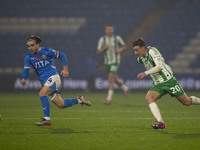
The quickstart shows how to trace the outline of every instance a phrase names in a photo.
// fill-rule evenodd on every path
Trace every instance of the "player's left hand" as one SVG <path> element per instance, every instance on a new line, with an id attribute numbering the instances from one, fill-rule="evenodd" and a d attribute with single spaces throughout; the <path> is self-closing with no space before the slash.
<path id="1" fill-rule="evenodd" d="M 145 74 L 147 73 L 141 72 L 143 73 L 139 73 L 137 76 L 137 79 L 141 80 L 148 75 Z"/>
<path id="2" fill-rule="evenodd" d="M 62 70 L 60 74 L 64 76 L 62 77 L 69 77 L 69 72 L 66 70 Z"/>
<path id="3" fill-rule="evenodd" d="M 26 81 L 27 80 L 23 79 L 22 78 L 21 83 L 24 87 L 26 85 Z"/>

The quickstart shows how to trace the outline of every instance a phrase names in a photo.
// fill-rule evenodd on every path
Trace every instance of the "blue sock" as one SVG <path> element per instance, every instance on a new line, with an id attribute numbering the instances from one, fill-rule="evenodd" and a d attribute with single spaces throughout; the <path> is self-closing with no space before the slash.
<path id="1" fill-rule="evenodd" d="M 43 107 L 43 112 L 45 117 L 50 117 L 50 103 L 47 96 L 44 96 L 40 97 Z"/>
<path id="2" fill-rule="evenodd" d="M 78 100 L 76 99 L 65 99 L 64 102 L 64 108 L 72 106 L 76 104 L 78 104 Z"/>

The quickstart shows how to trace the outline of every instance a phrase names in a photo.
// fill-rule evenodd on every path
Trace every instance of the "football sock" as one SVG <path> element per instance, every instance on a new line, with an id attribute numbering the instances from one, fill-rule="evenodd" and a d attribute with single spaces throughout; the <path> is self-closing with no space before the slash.
<path id="1" fill-rule="evenodd" d="M 200 105 L 200 98 L 193 96 L 189 97 L 192 98 L 192 104 L 195 105 Z"/>
<path id="2" fill-rule="evenodd" d="M 152 113 L 157 120 L 159 122 L 163 122 L 163 120 L 161 116 L 160 111 L 156 103 L 154 102 L 150 104 L 149 103 L 149 107 Z"/>
<path id="3" fill-rule="evenodd" d="M 108 93 L 107 100 L 110 101 L 112 100 L 113 92 L 113 90 L 108 90 Z"/>
<path id="4" fill-rule="evenodd" d="M 42 103 L 43 109 L 44 117 L 50 117 L 50 103 L 47 96 L 44 96 L 40 97 Z"/>
<path id="5" fill-rule="evenodd" d="M 63 100 L 64 102 L 64 108 L 72 106 L 79 103 L 79 100 L 77 99 L 65 99 Z"/>
<path id="6" fill-rule="evenodd" d="M 128 88 L 124 83 L 121 87 L 121 89 L 125 92 L 129 91 L 128 90 Z"/>
<path id="7" fill-rule="evenodd" d="M 50 120 L 50 117 L 44 117 L 44 119 L 49 120 Z"/>

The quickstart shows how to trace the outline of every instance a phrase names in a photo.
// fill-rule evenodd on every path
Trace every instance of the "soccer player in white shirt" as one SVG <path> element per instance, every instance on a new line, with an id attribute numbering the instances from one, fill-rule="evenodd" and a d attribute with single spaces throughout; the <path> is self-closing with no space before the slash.
<path id="1" fill-rule="evenodd" d="M 105 27 L 105 31 L 106 35 L 101 37 L 99 40 L 97 49 L 97 53 L 104 53 L 104 62 L 106 66 L 108 74 L 109 87 L 108 94 L 108 95 L 105 101 L 104 100 L 104 104 L 109 104 L 111 103 L 114 89 L 114 83 L 115 83 L 120 87 L 121 87 L 125 94 L 126 99 L 128 96 L 127 94 L 128 88 L 118 77 L 117 73 L 119 68 L 120 62 L 120 52 L 122 52 L 126 47 L 125 43 L 124 42 L 120 36 L 115 36 L 114 33 L 114 29 L 113 25 L 106 25 Z"/>
<path id="2" fill-rule="evenodd" d="M 141 80 L 147 76 L 148 75 L 150 75 L 153 80 L 154 85 L 148 92 L 146 96 L 146 100 L 152 113 L 156 119 L 157 123 L 151 125 L 152 128 L 157 129 L 163 129 L 167 126 L 166 125 L 163 120 L 159 109 L 155 101 L 167 93 L 174 97 L 178 100 L 184 105 L 186 106 L 193 105 L 199 105 L 200 103 L 200 98 L 198 98 L 194 96 L 188 97 L 181 86 L 180 85 L 178 81 L 173 75 L 173 73 L 170 67 L 166 64 L 164 59 L 158 50 L 154 47 L 146 47 L 145 43 L 143 39 L 137 39 L 137 40 L 133 42 L 133 48 L 134 52 L 138 57 L 138 62 L 144 65 L 147 70 L 147 71 L 140 73 L 137 75 L 137 79 Z"/>

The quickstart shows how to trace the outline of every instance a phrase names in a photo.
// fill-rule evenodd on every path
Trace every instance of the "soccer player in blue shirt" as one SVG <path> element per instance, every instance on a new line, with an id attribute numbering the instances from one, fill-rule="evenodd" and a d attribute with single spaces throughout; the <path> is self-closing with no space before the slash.
<path id="1" fill-rule="evenodd" d="M 51 125 L 50 116 L 50 103 L 47 96 L 49 96 L 50 100 L 56 105 L 60 108 L 64 108 L 72 106 L 79 103 L 82 104 L 89 106 L 91 105 L 91 102 L 84 99 L 83 96 L 79 95 L 74 99 L 65 99 L 63 100 L 60 95 L 58 89 L 61 83 L 60 77 L 57 71 L 54 63 L 54 59 L 58 59 L 59 57 L 62 61 L 63 65 L 63 69 L 60 74 L 64 76 L 62 77 L 68 77 L 69 75 L 66 56 L 64 53 L 48 48 L 40 47 L 39 44 L 43 41 L 40 37 L 33 35 L 29 37 L 28 36 L 26 43 L 29 51 L 26 55 L 25 60 L 24 71 L 22 77 L 21 83 L 24 87 L 26 85 L 26 81 L 28 77 L 30 66 L 32 66 L 38 76 L 40 81 L 43 86 L 39 94 L 42 104 L 43 108 L 44 118 L 41 122 L 36 123 L 36 125 L 41 126 L 49 126 Z"/>

